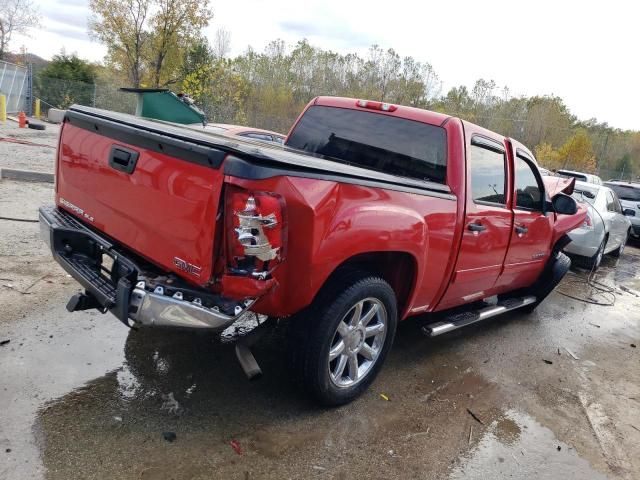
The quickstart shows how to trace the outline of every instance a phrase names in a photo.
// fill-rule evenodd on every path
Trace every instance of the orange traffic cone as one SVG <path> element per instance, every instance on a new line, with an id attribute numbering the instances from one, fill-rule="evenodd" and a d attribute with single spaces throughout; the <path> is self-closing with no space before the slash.
<path id="1" fill-rule="evenodd" d="M 18 117 L 19 128 L 25 128 L 26 126 L 26 116 L 24 111 L 20 111 Z"/>

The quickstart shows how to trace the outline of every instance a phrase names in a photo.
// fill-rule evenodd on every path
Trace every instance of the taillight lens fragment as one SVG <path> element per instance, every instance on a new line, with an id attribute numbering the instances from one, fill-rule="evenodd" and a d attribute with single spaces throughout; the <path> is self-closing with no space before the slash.
<path id="1" fill-rule="evenodd" d="M 285 207 L 284 199 L 279 195 L 268 192 L 252 192 L 235 188 L 230 188 L 227 193 L 226 204 L 226 231 L 228 266 L 236 273 L 250 274 L 255 277 L 264 278 L 283 260 L 284 256 L 286 232 Z"/>

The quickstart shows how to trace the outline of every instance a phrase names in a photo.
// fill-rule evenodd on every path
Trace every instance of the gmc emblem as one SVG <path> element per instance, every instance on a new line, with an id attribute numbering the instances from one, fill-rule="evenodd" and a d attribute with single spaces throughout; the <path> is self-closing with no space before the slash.
<path id="1" fill-rule="evenodd" d="M 201 267 L 191 264 L 184 260 L 177 257 L 174 257 L 173 261 L 176 268 L 197 277 L 200 277 Z"/>

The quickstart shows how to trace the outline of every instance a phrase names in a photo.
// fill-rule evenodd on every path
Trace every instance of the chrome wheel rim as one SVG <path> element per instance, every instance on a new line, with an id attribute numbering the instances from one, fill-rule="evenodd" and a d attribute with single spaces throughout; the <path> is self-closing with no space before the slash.
<path id="1" fill-rule="evenodd" d="M 377 361 L 383 348 L 387 332 L 388 318 L 386 310 L 382 302 L 375 298 L 370 297 L 359 301 L 351 307 L 338 324 L 329 348 L 327 364 L 330 378 L 333 384 L 340 388 L 350 387 L 362 381 L 369 373 Z"/>

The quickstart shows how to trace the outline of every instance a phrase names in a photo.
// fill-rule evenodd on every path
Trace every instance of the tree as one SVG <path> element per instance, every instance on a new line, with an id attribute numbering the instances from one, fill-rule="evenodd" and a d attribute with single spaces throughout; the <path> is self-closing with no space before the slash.
<path id="1" fill-rule="evenodd" d="M 4 58 L 5 53 L 7 53 L 9 44 L 14 33 L 22 34 L 26 34 L 30 28 L 38 27 L 40 18 L 37 6 L 30 0 L 0 0 L 0 61 Z"/>
<path id="2" fill-rule="evenodd" d="M 535 147 L 535 153 L 537 161 L 544 167 L 555 170 L 561 166 L 559 163 L 560 161 L 558 152 L 548 143 L 542 143 Z"/>
<path id="3" fill-rule="evenodd" d="M 218 28 L 216 32 L 212 49 L 214 55 L 218 58 L 222 58 L 226 57 L 229 53 L 231 48 L 231 36 L 230 32 L 223 28 Z"/>
<path id="4" fill-rule="evenodd" d="M 51 62 L 39 72 L 39 75 L 52 78 L 70 80 L 87 83 L 94 83 L 96 76 L 95 67 L 89 62 L 78 57 L 76 53 L 68 54 L 63 50 L 60 54 L 54 55 Z"/>
<path id="5" fill-rule="evenodd" d="M 200 38 L 202 29 L 208 24 L 212 16 L 208 0 L 90 0 L 90 7 L 92 14 L 89 26 L 92 36 L 107 46 L 109 63 L 126 72 L 130 82 L 136 88 L 144 84 L 156 87 L 165 86 L 176 83 L 180 80 L 179 75 L 185 52 Z"/>
<path id="6" fill-rule="evenodd" d="M 208 0 L 155 0 L 157 4 L 157 10 L 150 20 L 151 30 L 151 48 L 150 57 L 152 69 L 151 82 L 154 87 L 166 86 L 180 80 L 173 75 L 179 68 L 184 53 L 193 41 L 197 39 L 202 29 L 207 26 L 213 14 L 210 9 Z"/>
<path id="7" fill-rule="evenodd" d="M 98 40 L 107 46 L 109 60 L 115 65 L 125 71 L 129 80 L 134 88 L 140 87 L 142 81 L 144 64 L 144 58 L 149 41 L 149 36 L 145 27 L 151 4 L 151 0 L 90 0 L 90 8 L 92 15 L 89 24 L 90 33 Z"/>
<path id="8" fill-rule="evenodd" d="M 595 173 L 596 162 L 591 141 L 585 129 L 579 129 L 572 137 L 568 139 L 562 147 L 558 151 L 558 156 L 561 163 L 561 167 L 582 171 L 589 173 Z"/>
<path id="9" fill-rule="evenodd" d="M 68 55 L 63 51 L 59 54 L 54 56 L 51 62 L 39 72 L 35 80 L 35 86 L 39 95 L 46 103 L 61 108 L 68 108 L 71 104 L 78 103 L 88 105 L 93 104 L 94 86 L 96 75 L 95 67 L 85 60 L 80 59 L 75 53 Z"/>

